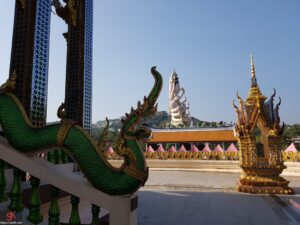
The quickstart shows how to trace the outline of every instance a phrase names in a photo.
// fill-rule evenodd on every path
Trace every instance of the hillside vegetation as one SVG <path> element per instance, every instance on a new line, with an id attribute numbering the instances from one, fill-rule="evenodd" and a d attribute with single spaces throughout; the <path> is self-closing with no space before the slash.
<path id="1" fill-rule="evenodd" d="M 154 128 L 166 128 L 170 127 L 170 122 L 171 118 L 166 111 L 159 111 L 152 117 L 141 122 L 149 127 Z M 292 125 L 285 125 L 285 128 L 283 136 L 283 145 L 287 145 L 291 143 L 291 138 L 300 137 L 300 124 L 294 124 Z M 118 135 L 118 132 L 122 126 L 121 117 L 117 119 L 109 119 L 109 130 L 108 139 L 111 144 L 114 145 L 113 143 L 115 142 Z M 225 126 L 232 125 L 232 123 L 227 123 L 223 121 L 215 122 L 217 121 L 203 121 L 196 118 L 192 117 L 192 127 L 200 128 L 211 127 L 220 127 Z M 101 131 L 106 125 L 106 120 L 102 120 L 92 124 L 92 136 L 97 140 Z M 299 150 L 300 148 L 299 144 L 295 145 Z"/>
<path id="2" fill-rule="evenodd" d="M 148 119 L 144 120 L 140 123 L 146 125 L 147 127 L 156 128 L 167 128 L 171 127 L 170 122 L 171 118 L 170 117 L 166 111 L 158 111 L 155 115 Z M 121 119 L 122 118 L 117 118 L 119 119 L 109 119 L 109 134 L 108 138 L 111 142 L 115 141 L 119 131 L 122 126 Z M 217 122 L 203 121 L 196 118 L 192 117 L 192 123 L 191 127 L 218 127 L 227 126 L 230 125 L 222 121 Z M 106 120 L 102 120 L 92 124 L 92 136 L 97 140 L 102 129 L 106 126 Z"/>

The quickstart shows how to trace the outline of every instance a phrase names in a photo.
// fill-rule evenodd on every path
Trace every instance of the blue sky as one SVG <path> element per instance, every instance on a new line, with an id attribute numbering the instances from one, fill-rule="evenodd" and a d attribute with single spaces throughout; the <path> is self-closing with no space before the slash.
<path id="1" fill-rule="evenodd" d="M 248 94 L 250 83 L 250 53 L 253 53 L 258 82 L 262 92 L 267 96 L 271 95 L 274 86 L 283 100 L 280 111 L 281 119 L 287 123 L 300 123 L 300 103 L 299 99 L 300 73 L 300 0 L 254 0 L 250 1 L 226 0 L 153 0 L 149 1 L 131 0 L 122 1 L 118 0 L 94 0 L 93 96 L 93 121 L 97 121 L 106 117 L 115 118 L 122 116 L 149 92 L 153 84 L 153 80 L 150 74 L 150 68 L 155 65 L 164 77 L 164 87 L 158 101 L 160 110 L 168 110 L 168 79 L 174 68 L 179 76 L 181 86 L 186 89 L 186 96 L 190 104 L 191 115 L 202 120 L 213 121 L 235 121 L 236 117 L 232 105 L 237 90 L 244 99 Z M 66 44 L 61 34 L 67 30 L 67 25 L 53 14 L 51 21 L 50 63 L 49 74 L 48 105 L 48 121 L 55 121 L 57 108 L 64 99 Z M 13 22 L 14 0 L 1 0 L 2 6 L 0 10 L 0 82 L 2 83 L 7 79 L 9 68 Z"/>

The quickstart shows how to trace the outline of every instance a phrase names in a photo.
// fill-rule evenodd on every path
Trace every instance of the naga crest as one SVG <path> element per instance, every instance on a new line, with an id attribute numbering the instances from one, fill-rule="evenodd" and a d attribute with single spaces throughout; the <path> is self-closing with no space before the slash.
<path id="1" fill-rule="evenodd" d="M 153 87 L 148 96 L 144 96 L 143 102 L 142 104 L 139 100 L 136 108 L 135 110 L 132 106 L 130 113 L 126 113 L 124 118 L 123 116 L 122 120 L 123 126 L 120 133 L 121 137 L 125 138 L 128 137 L 137 137 L 137 139 L 145 138 L 149 137 L 150 133 L 150 131 L 144 126 L 142 126 L 137 129 L 137 125 L 141 122 L 141 120 L 146 118 L 155 114 L 157 110 L 157 106 L 158 106 L 156 102 L 160 92 L 162 88 L 163 80 L 162 82 L 162 77 L 156 69 L 156 67 L 152 67 L 151 72 L 155 80 L 154 86 Z"/>

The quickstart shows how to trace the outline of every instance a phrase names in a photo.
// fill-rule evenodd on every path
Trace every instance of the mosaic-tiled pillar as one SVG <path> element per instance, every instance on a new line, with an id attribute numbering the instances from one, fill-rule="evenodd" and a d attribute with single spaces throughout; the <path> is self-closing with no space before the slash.
<path id="1" fill-rule="evenodd" d="M 47 99 L 48 71 L 49 57 L 50 22 L 51 16 L 51 0 L 15 0 L 15 12 L 13 34 L 10 69 L 10 76 L 16 76 L 16 84 L 15 95 L 18 97 L 22 104 L 33 125 L 33 126 L 40 127 L 46 125 Z M 12 200 L 11 207 L 21 211 L 22 208 L 22 190 L 19 188 L 21 180 L 26 180 L 26 173 L 15 169 L 16 184 L 12 191 Z M 39 182 L 37 182 L 34 188 L 35 192 L 31 197 L 34 206 L 29 208 L 30 217 L 28 218 L 32 221 L 40 221 L 39 202 L 34 202 L 39 196 Z M 37 178 L 34 179 L 39 181 Z"/>
<path id="2" fill-rule="evenodd" d="M 12 47 L 10 70 L 10 77 L 15 73 L 17 77 L 15 94 L 21 101 L 34 126 L 43 126 L 46 121 L 47 99 L 48 68 L 49 54 L 50 19 L 51 15 L 51 0 L 24 0 L 22 1 L 16 0 Z"/>
<path id="3" fill-rule="evenodd" d="M 38 0 L 36 8 L 36 19 L 34 41 L 34 47 L 32 79 L 31 101 L 30 106 L 30 118 L 33 124 L 37 126 L 44 126 L 46 121 L 47 103 L 48 74 L 49 54 L 50 25 L 51 11 L 51 0 Z"/>
<path id="4" fill-rule="evenodd" d="M 92 53 L 93 31 L 93 0 L 75 0 L 76 18 L 76 23 L 73 22 L 73 17 L 69 18 L 67 38 L 67 62 L 66 83 L 65 96 L 66 118 L 75 121 L 85 129 L 85 130 L 90 131 L 91 125 L 92 99 Z"/>

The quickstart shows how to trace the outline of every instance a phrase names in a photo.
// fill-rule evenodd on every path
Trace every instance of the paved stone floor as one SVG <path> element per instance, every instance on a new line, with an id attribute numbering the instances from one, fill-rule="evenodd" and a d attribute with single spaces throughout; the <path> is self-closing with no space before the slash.
<path id="1" fill-rule="evenodd" d="M 236 192 L 234 184 L 239 175 L 232 173 L 218 173 L 202 172 L 180 171 L 151 171 L 149 179 L 146 185 L 139 192 L 139 224 L 143 225 L 231 225 L 293 225 L 300 224 L 300 177 L 285 177 L 292 182 L 290 186 L 296 190 L 296 195 L 290 196 L 256 195 L 240 193 Z"/>
<path id="2" fill-rule="evenodd" d="M 139 198 L 138 217 L 139 225 L 293 225 L 300 224 L 300 177 L 293 176 L 285 178 L 291 181 L 290 186 L 295 189 L 296 194 L 291 196 L 254 195 L 242 193 L 238 193 L 235 188 L 235 183 L 240 174 L 234 173 L 182 171 L 152 171 L 151 169 L 149 178 L 146 184 L 138 193 Z M 82 199 L 80 202 L 80 215 L 82 223 L 86 224 L 90 224 L 91 220 L 91 205 Z M 71 209 L 69 196 L 59 201 L 61 212 L 61 222 L 67 222 L 69 218 Z M 47 220 L 49 204 L 43 204 L 42 209 L 46 225 Z M 102 216 L 107 213 L 106 209 L 101 209 Z"/>

